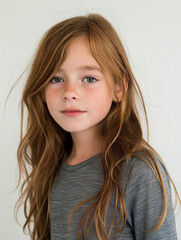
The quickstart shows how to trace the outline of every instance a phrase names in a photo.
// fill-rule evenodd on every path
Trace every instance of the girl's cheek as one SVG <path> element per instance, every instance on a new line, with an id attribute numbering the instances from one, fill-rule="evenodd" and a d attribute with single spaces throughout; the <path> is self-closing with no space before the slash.
<path id="1" fill-rule="evenodd" d="M 54 87 L 50 86 L 47 86 L 45 89 L 45 98 L 48 100 L 54 99 L 58 96 L 60 91 L 58 91 L 58 89 Z"/>

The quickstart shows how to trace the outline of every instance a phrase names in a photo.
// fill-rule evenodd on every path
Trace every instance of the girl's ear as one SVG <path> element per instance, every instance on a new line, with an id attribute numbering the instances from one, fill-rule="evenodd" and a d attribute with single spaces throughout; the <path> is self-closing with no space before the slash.
<path id="1" fill-rule="evenodd" d="M 120 102 L 122 99 L 122 91 L 121 87 L 117 84 L 116 85 L 116 96 L 114 96 L 113 101 L 116 102 Z M 125 77 L 123 79 L 125 88 L 125 92 L 126 92 L 128 87 L 128 83 Z M 117 100 L 116 98 L 117 95 Z"/>
<path id="2" fill-rule="evenodd" d="M 116 84 L 116 96 L 114 95 L 113 100 L 114 102 L 120 102 L 122 100 L 122 91 L 119 85 Z M 117 98 L 116 98 L 117 97 Z"/>

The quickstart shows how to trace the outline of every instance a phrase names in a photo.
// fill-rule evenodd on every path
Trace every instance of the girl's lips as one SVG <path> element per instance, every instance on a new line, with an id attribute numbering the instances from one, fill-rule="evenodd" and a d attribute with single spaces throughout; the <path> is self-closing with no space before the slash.
<path id="1" fill-rule="evenodd" d="M 76 112 L 78 111 L 79 112 L 84 112 L 84 111 L 80 109 L 68 108 L 67 109 L 63 109 L 62 112 L 73 112 L 71 111 Z"/>
<path id="2" fill-rule="evenodd" d="M 75 117 L 80 115 L 86 111 L 62 111 L 63 114 L 69 117 Z"/>

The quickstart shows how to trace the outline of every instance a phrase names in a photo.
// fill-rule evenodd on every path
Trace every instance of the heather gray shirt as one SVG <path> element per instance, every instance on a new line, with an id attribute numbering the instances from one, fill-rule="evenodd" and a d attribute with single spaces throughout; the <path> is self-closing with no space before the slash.
<path id="1" fill-rule="evenodd" d="M 116 239 L 121 240 L 143 240 L 176 240 L 177 238 L 171 192 L 169 179 L 166 170 L 160 161 L 156 159 L 161 171 L 166 190 L 168 202 L 167 203 L 167 212 L 165 220 L 162 226 L 154 232 L 146 234 L 144 230 L 152 229 L 155 225 L 156 226 L 160 218 L 163 208 L 163 198 L 160 185 L 156 177 L 150 167 L 143 161 L 137 158 L 131 158 L 128 164 L 124 163 L 123 166 L 124 177 L 120 173 L 120 186 L 124 194 L 125 201 L 127 212 L 127 223 L 121 235 Z M 61 165 L 59 173 L 56 178 L 51 191 L 50 208 L 51 240 L 73 240 L 78 239 L 77 230 L 82 217 L 87 208 L 92 202 L 88 202 L 77 209 L 72 216 L 71 227 L 72 228 L 68 229 L 67 218 L 71 209 L 79 203 L 89 198 L 101 190 L 104 178 L 101 163 L 100 153 L 78 164 L 73 166 L 66 165 L 66 154 L 61 161 Z M 107 225 L 109 230 L 114 211 L 114 206 L 115 192 L 114 190 L 108 209 L 108 214 L 106 220 Z M 92 227 L 91 230 L 86 237 L 86 240 L 97 240 L 94 227 Z M 117 236 L 114 227 L 111 236 L 112 237 Z M 118 213 L 115 218 L 118 219 Z"/>

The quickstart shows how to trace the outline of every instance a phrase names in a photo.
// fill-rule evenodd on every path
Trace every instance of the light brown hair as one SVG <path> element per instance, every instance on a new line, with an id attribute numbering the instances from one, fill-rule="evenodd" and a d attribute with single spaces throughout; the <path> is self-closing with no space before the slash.
<path id="1" fill-rule="evenodd" d="M 22 115 L 21 128 L 21 138 L 17 153 L 19 168 L 19 184 L 24 174 L 25 179 L 21 187 L 21 195 L 17 204 L 17 209 L 23 202 L 26 221 L 23 228 L 28 227 L 32 240 L 50 240 L 50 191 L 59 167 L 60 161 L 64 154 L 71 151 L 72 143 L 71 135 L 60 127 L 53 119 L 48 111 L 47 106 L 44 100 L 44 89 L 64 60 L 66 56 L 67 49 L 73 39 L 81 35 L 87 36 L 92 54 L 102 68 L 109 80 L 115 92 L 115 85 L 118 84 L 122 90 L 122 100 L 117 102 L 113 102 L 110 110 L 107 116 L 100 124 L 104 138 L 101 154 L 101 158 L 104 177 L 104 184 L 100 192 L 91 198 L 81 203 L 72 210 L 69 217 L 82 204 L 90 200 L 94 200 L 83 217 L 80 225 L 82 232 L 82 239 L 85 239 L 85 235 L 87 224 L 87 220 L 93 212 L 91 223 L 94 224 L 98 240 L 109 239 L 111 228 L 108 232 L 103 222 L 107 207 L 114 189 L 116 189 L 116 201 L 119 205 L 120 217 L 120 233 L 125 225 L 127 218 L 124 196 L 119 185 L 119 176 L 121 169 L 121 162 L 126 159 L 128 161 L 133 156 L 138 157 L 149 164 L 155 173 L 160 183 L 164 199 L 164 207 L 162 217 L 153 230 L 158 229 L 163 223 L 167 210 L 167 199 L 163 180 L 159 168 L 155 160 L 154 153 L 161 161 L 161 158 L 149 144 L 148 141 L 144 140 L 138 107 L 138 101 L 142 107 L 146 122 L 148 138 L 149 136 L 147 115 L 143 98 L 139 87 L 135 79 L 128 60 L 123 46 L 115 30 L 105 18 L 98 14 L 90 14 L 87 16 L 78 16 L 63 21 L 50 28 L 43 37 L 37 49 L 24 89 L 21 102 Z M 26 129 L 24 134 L 24 112 L 25 106 L 27 110 Z M 146 160 L 138 154 L 140 152 L 148 159 Z M 126 80 L 128 87 L 126 91 L 124 82 Z M 176 188 L 173 184 L 176 193 L 179 198 Z M 119 209 L 117 204 L 115 210 Z M 34 223 L 31 229 L 31 222 Z"/>

